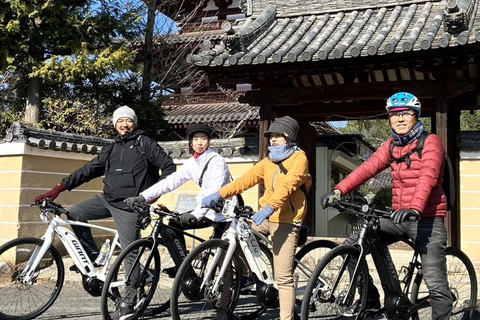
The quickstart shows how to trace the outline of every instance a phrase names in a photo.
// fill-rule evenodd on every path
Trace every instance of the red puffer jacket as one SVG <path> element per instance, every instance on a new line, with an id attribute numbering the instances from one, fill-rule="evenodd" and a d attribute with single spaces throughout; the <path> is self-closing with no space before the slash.
<path id="1" fill-rule="evenodd" d="M 391 161 L 389 149 L 392 139 L 390 139 L 385 143 L 364 163 L 356 169 L 335 187 L 345 194 L 349 193 L 385 169 L 391 164 L 392 169 L 391 174 L 393 182 L 392 192 L 393 198 L 392 204 L 395 211 L 401 208 L 414 209 L 421 213 L 421 217 L 445 217 L 447 214 L 447 206 L 446 197 L 443 191 L 442 186 L 444 159 L 444 153 L 441 141 L 437 135 L 430 134 L 425 141 L 421 159 L 416 151 L 410 156 L 411 162 L 410 169 L 405 162 L 397 163 Z M 395 158 L 400 158 L 418 145 L 418 140 L 413 143 L 403 147 L 395 146 L 393 150 L 393 154 Z"/>

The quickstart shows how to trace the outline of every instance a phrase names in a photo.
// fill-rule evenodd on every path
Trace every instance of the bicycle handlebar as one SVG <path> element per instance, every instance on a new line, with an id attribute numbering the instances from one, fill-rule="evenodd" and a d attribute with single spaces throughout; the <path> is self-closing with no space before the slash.
<path id="1" fill-rule="evenodd" d="M 377 209 L 376 210 L 374 206 L 370 206 L 366 204 L 362 204 L 362 205 L 344 201 L 335 200 L 333 203 L 328 205 L 337 209 L 341 211 L 344 210 L 348 210 L 358 212 L 363 214 L 361 215 L 367 215 L 385 218 L 389 218 L 394 211 L 394 210 L 390 208 L 386 208 L 386 210 L 381 210 Z"/>
<path id="2" fill-rule="evenodd" d="M 36 202 L 35 204 L 40 210 L 44 210 L 49 211 L 55 214 L 56 215 L 67 214 L 67 210 L 64 209 L 61 205 L 54 202 L 48 198 L 45 198 L 41 200 Z"/>
<path id="3" fill-rule="evenodd" d="M 255 213 L 251 206 L 235 206 L 233 210 L 234 214 L 235 212 L 235 217 L 238 217 L 251 218 Z M 216 211 L 217 213 L 221 213 L 223 211 L 224 207 L 224 201 L 225 200 L 221 199 L 219 201 L 215 203 L 210 206 L 206 206 L 206 208 L 212 209 Z"/>

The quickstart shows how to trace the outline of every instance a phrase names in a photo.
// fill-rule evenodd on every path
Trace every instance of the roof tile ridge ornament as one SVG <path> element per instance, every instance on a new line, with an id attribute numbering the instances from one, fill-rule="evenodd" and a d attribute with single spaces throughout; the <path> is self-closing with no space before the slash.
<path id="1" fill-rule="evenodd" d="M 465 0 L 460 3 L 456 0 L 448 0 L 445 12 L 445 16 L 444 31 L 454 35 L 459 34 L 463 31 L 468 30 L 469 26 L 474 10 L 474 6 L 477 6 L 478 1 L 472 0 Z"/>
<path id="2" fill-rule="evenodd" d="M 467 10 L 468 24 L 467 30 L 462 31 L 458 36 L 457 40 L 459 45 L 464 45 L 468 43 L 470 32 L 472 32 L 475 19 L 473 18 L 472 20 L 472 16 L 473 12 L 477 12 L 478 6 L 478 1 L 479 0 L 471 2 Z M 478 34 L 475 35 L 476 41 L 478 41 L 478 37 L 477 36 Z"/>
<path id="3" fill-rule="evenodd" d="M 264 9 L 257 17 L 257 18 L 250 23 L 246 24 L 234 34 L 228 35 L 223 39 L 228 50 L 231 54 L 242 51 L 246 52 L 248 46 L 252 43 L 263 33 L 272 25 L 275 20 L 276 12 L 276 7 L 273 5 L 267 5 Z"/>

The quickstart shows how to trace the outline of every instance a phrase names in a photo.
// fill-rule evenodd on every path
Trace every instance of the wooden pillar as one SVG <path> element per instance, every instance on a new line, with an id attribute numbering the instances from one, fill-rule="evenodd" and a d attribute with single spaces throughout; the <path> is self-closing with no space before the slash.
<path id="1" fill-rule="evenodd" d="M 270 103 L 269 94 L 267 90 L 264 93 L 264 99 L 262 104 L 260 107 L 260 111 L 259 134 L 259 156 L 260 160 L 266 157 L 267 155 L 268 139 L 264 138 L 264 134 L 268 129 L 271 116 L 271 107 Z M 263 196 L 265 188 L 263 184 L 259 184 L 258 188 L 259 198 Z"/>
<path id="2" fill-rule="evenodd" d="M 309 172 L 312 178 L 312 186 L 307 196 L 307 206 L 308 210 L 306 219 L 304 223 L 309 226 L 309 235 L 316 235 L 315 224 L 316 201 L 315 197 L 316 177 L 316 139 L 317 133 L 315 128 L 307 121 L 300 122 L 301 149 L 305 151 L 308 160 L 309 166 Z"/>
<path id="3" fill-rule="evenodd" d="M 446 151 L 453 163 L 454 168 L 456 168 L 455 181 L 458 181 L 458 170 L 459 164 L 456 160 L 455 151 L 455 131 L 453 125 L 455 122 L 453 114 L 450 114 L 450 121 L 448 121 L 447 116 L 449 113 L 449 109 L 448 100 L 446 96 L 447 89 L 445 80 L 440 87 L 436 100 L 435 132 L 441 139 L 444 150 Z M 459 205 L 457 200 L 457 203 L 448 214 L 446 221 L 446 225 L 448 236 L 448 244 L 452 246 L 458 247 L 460 246 L 459 235 L 459 219 L 458 211 Z M 456 182 L 457 195 L 459 194 L 458 191 L 459 186 Z"/>

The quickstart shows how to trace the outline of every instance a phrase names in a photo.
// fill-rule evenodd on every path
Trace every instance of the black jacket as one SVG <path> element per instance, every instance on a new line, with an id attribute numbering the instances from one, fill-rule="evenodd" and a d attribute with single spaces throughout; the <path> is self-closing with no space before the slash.
<path id="1" fill-rule="evenodd" d="M 112 205 L 118 208 L 125 208 L 125 203 L 122 201 L 128 197 L 136 196 L 141 192 L 172 173 L 177 169 L 171 157 L 167 155 L 157 142 L 145 135 L 145 131 L 137 130 L 130 135 L 124 137 L 116 136 L 113 144 L 103 149 L 99 155 L 81 168 L 77 170 L 63 180 L 68 190 L 72 190 L 82 184 L 100 176 L 104 175 L 104 186 L 103 193 L 106 200 Z M 161 176 L 159 176 L 159 170 L 161 170 Z"/>

